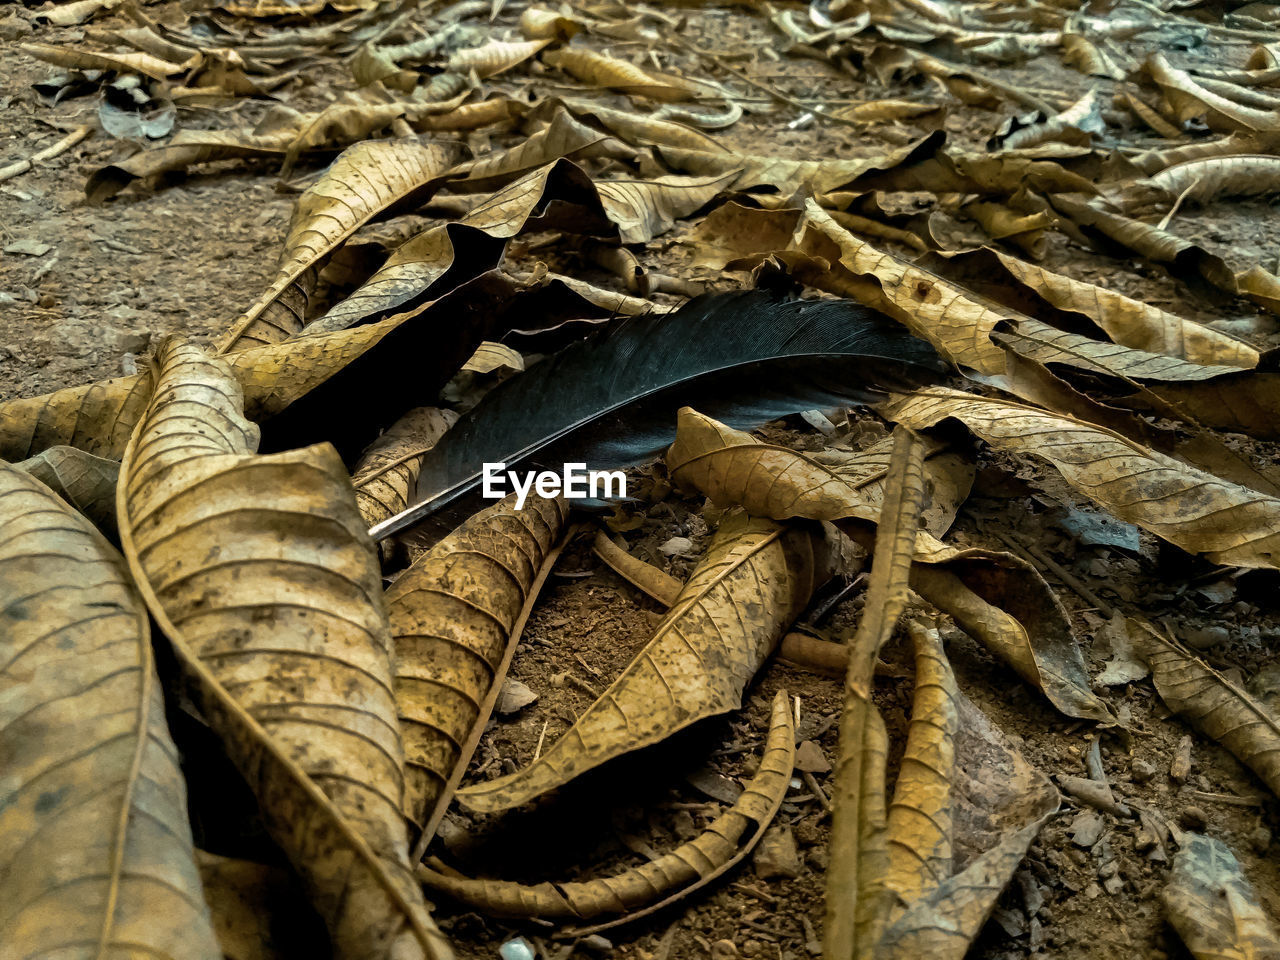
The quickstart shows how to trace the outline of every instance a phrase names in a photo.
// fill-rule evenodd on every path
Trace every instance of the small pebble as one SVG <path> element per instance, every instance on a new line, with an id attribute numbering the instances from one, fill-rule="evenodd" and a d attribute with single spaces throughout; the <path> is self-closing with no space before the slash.
<path id="1" fill-rule="evenodd" d="M 1205 650 L 1226 643 L 1229 638 L 1229 630 L 1220 625 L 1209 626 L 1185 629 L 1182 633 L 1182 639 L 1191 647 L 1197 650 Z"/>
<path id="2" fill-rule="evenodd" d="M 740 955 L 735 944 L 731 940 L 723 939 L 714 943 L 711 948 L 710 953 L 712 960 L 733 960 Z"/>
<path id="3" fill-rule="evenodd" d="M 672 537 L 659 546 L 659 551 L 666 556 L 692 556 L 694 553 L 694 548 L 692 540 L 686 537 Z"/>
<path id="4" fill-rule="evenodd" d="M 832 768 L 820 746 L 811 740 L 805 740 L 799 744 L 795 757 L 795 767 L 802 771 L 816 774 L 829 772 Z"/>
<path id="5" fill-rule="evenodd" d="M 1193 739 L 1190 735 L 1186 735 L 1180 741 L 1170 764 L 1170 777 L 1179 784 L 1184 783 L 1190 775 L 1192 763 L 1192 753 Z"/>
<path id="6" fill-rule="evenodd" d="M 500 960 L 534 960 L 535 953 L 529 941 L 521 937 L 503 943 L 499 949 Z"/>
<path id="7" fill-rule="evenodd" d="M 1137 758 L 1132 761 L 1130 768 L 1131 777 L 1135 783 L 1145 783 L 1152 779 L 1156 773 L 1156 769 L 1150 762 Z"/>
<path id="8" fill-rule="evenodd" d="M 1179 816 L 1179 821 L 1186 829 L 1201 831 L 1206 827 L 1209 821 L 1209 817 L 1205 810 L 1197 806 L 1188 806 L 1182 810 Z"/>
<path id="9" fill-rule="evenodd" d="M 778 877 L 794 878 L 799 876 L 803 870 L 803 864 L 799 856 L 794 836 L 789 826 L 776 823 L 770 827 L 761 840 L 754 854 L 754 863 L 756 875 L 763 879 Z"/>
<path id="10" fill-rule="evenodd" d="M 1071 823 L 1072 838 L 1073 842 L 1080 847 L 1089 848 L 1093 847 L 1101 836 L 1105 825 L 1102 817 L 1097 811 L 1090 809 L 1079 813 Z"/>

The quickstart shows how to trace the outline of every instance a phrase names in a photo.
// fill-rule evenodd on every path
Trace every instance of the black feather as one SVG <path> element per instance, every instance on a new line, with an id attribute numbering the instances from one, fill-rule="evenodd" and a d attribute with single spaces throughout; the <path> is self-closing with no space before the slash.
<path id="1" fill-rule="evenodd" d="M 948 369 L 931 345 L 910 335 L 899 323 L 848 299 L 783 301 L 759 290 L 700 296 L 676 312 L 629 318 L 571 347 L 494 389 L 449 431 L 423 461 L 415 506 L 373 529 L 378 540 L 415 525 L 449 507 L 475 506 L 483 463 L 505 463 L 508 470 L 561 470 L 564 462 L 586 462 L 591 469 L 610 469 L 642 462 L 673 442 L 677 410 L 685 404 L 738 428 L 746 428 L 811 408 L 873 400 L 889 389 L 905 389 L 942 379 Z"/>

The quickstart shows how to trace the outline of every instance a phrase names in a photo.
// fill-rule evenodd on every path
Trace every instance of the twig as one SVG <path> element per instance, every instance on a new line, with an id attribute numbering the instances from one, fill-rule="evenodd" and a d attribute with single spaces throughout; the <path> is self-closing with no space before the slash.
<path id="1" fill-rule="evenodd" d="M 540 757 L 549 723 L 549 719 L 544 721 L 534 752 L 532 762 L 536 762 Z"/>
<path id="2" fill-rule="evenodd" d="M 1180 208 L 1183 202 L 1190 192 L 1200 184 L 1201 178 L 1197 178 L 1183 190 L 1176 199 L 1172 207 L 1159 223 L 1156 229 L 1165 230 Z"/>
<path id="3" fill-rule="evenodd" d="M 1011 549 L 1037 566 L 1042 566 L 1054 574 L 1065 585 L 1071 588 L 1088 603 L 1109 619 L 1115 615 L 1115 609 L 1096 595 L 1078 579 L 1037 547 L 1011 534 L 1007 535 L 995 530 L 990 531 Z"/>
<path id="4" fill-rule="evenodd" d="M 20 160 L 0 169 L 0 183 L 31 170 L 36 164 L 56 157 L 87 138 L 93 130 L 92 126 L 81 125 L 52 145 L 34 154 L 28 159 Z"/>
<path id="5" fill-rule="evenodd" d="M 828 813 L 832 808 L 830 800 L 812 772 L 806 771 L 801 771 L 801 775 L 804 781 L 814 796 Z"/>

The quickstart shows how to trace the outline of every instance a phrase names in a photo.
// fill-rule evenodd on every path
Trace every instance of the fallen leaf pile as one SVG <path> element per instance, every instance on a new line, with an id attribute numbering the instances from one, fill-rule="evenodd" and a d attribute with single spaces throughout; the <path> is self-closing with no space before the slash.
<path id="1" fill-rule="evenodd" d="M 88 142 L 84 201 L 107 211 L 179 193 L 199 179 L 272 175 L 293 205 L 269 282 L 200 308 L 228 322 L 160 338 L 120 376 L 0 402 L 0 956 L 437 960 L 456 956 L 565 957 L 632 935 L 620 955 L 904 960 L 1088 952 L 1093 932 L 1071 927 L 1079 901 L 1130 895 L 1147 926 L 1123 957 L 1183 948 L 1207 958 L 1280 958 L 1280 875 L 1267 855 L 1280 806 L 1280 712 L 1274 634 L 1248 625 L 1280 577 L 1280 379 L 1276 359 L 1280 282 L 1251 241 L 1234 247 L 1203 227 L 1215 211 L 1280 195 L 1280 18 L 1268 3 L 1200 17 L 1194 3 L 893 0 L 691 4 L 221 0 L 199 4 L 78 0 L 35 9 L 21 53 L 53 68 L 30 95 L 49 110 L 94 95 L 93 118 L 0 170 L 10 182 Z M 625 470 L 629 487 L 579 501 L 541 486 L 491 496 L 483 465 Z M 519 843 L 592 830 L 603 815 L 610 838 L 564 860 L 519 853 Z M 996 928 L 1022 952 L 990 946 Z M 44 255 L 20 240 L 5 255 Z"/>

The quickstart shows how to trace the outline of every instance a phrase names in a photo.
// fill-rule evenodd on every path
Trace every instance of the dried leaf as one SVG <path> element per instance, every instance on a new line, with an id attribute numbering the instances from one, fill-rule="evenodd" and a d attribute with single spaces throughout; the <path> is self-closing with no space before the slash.
<path id="1" fill-rule="evenodd" d="M 404 415 L 363 453 L 352 474 L 352 484 L 355 489 L 357 506 L 366 526 L 370 527 L 404 509 L 416 484 L 419 467 L 426 452 L 457 419 L 457 415 L 451 411 L 432 408 L 415 408 Z"/>
<path id="2" fill-rule="evenodd" d="M 401 574 L 385 594 L 396 652 L 395 675 L 396 701 L 405 740 L 406 770 L 404 813 L 429 839 L 470 756 L 471 734 L 488 720 L 491 691 L 496 696 L 512 654 L 522 611 L 531 600 L 536 577 L 561 534 L 569 511 L 565 501 L 531 498 L 517 511 L 511 497 L 474 515 Z"/>
<path id="3" fill-rule="evenodd" d="M 691 98 L 695 91 L 693 87 L 673 77 L 651 74 L 628 62 L 580 48 L 562 48 L 544 55 L 543 62 L 560 69 L 582 82 L 595 86 L 611 88 L 623 93 L 663 101 L 677 101 Z"/>
<path id="4" fill-rule="evenodd" d="M 1219 840 L 1201 834 L 1187 833 L 1180 842 L 1180 849 L 1174 860 L 1171 877 L 1161 896 L 1166 917 L 1197 960 L 1277 960 L 1280 956 L 1280 937 L 1231 850 Z"/>
<path id="5" fill-rule="evenodd" d="M 1023 405 L 942 388 L 926 388 L 910 396 L 900 396 L 883 407 L 884 416 L 920 430 L 954 417 L 976 434 L 998 448 L 1042 458 L 1052 464 L 1072 486 L 1120 519 L 1132 522 L 1190 552 L 1202 553 L 1215 562 L 1249 567 L 1280 568 L 1280 501 L 1220 479 L 1146 448 L 1111 431 L 1071 418 Z"/>
<path id="6" fill-rule="evenodd" d="M 118 461 L 100 458 L 68 446 L 54 446 L 31 458 L 15 464 L 18 469 L 24 470 L 41 481 L 110 537 L 115 538 L 115 489 L 120 466 Z"/>
<path id="7" fill-rule="evenodd" d="M 611 539 L 602 529 L 597 535 L 592 548 L 595 554 L 613 570 L 643 592 L 668 608 L 674 606 L 685 584 L 655 566 L 633 556 Z"/>
<path id="8" fill-rule="evenodd" d="M 498 75 L 532 57 L 552 42 L 552 37 L 522 41 L 506 41 L 492 40 L 483 46 L 459 51 L 451 56 L 446 67 L 450 71 L 466 74 L 472 71 L 481 79 Z"/>
<path id="9" fill-rule="evenodd" d="M 553 115 L 548 125 L 508 150 L 492 153 L 458 165 L 450 172 L 451 178 L 461 181 L 454 189 L 489 190 L 502 186 L 518 176 L 561 158 L 574 158 L 599 152 L 626 154 L 631 151 L 619 142 L 577 121 L 561 107 Z"/>
<path id="10" fill-rule="evenodd" d="M 540 7 L 530 6 L 522 11 L 519 22 L 519 27 L 522 34 L 529 39 L 544 39 L 567 41 L 584 29 L 586 25 L 583 20 Z"/>
<path id="11" fill-rule="evenodd" d="M 1107 288 L 1065 276 L 996 251 L 985 250 L 968 253 L 941 255 L 929 261 L 934 269 L 960 281 L 1022 313 L 1044 319 L 1070 331 L 1088 323 L 1096 324 L 1111 340 L 1126 347 L 1179 358 L 1198 364 L 1251 368 L 1258 364 L 1259 352 L 1246 343 L 1197 322 L 1188 320 Z"/>
<path id="12" fill-rule="evenodd" d="M 321 179 L 299 197 L 280 258 L 277 275 L 265 293 L 237 320 L 220 345 L 221 354 L 286 339 L 299 332 L 295 329 L 279 329 L 262 322 L 262 312 L 310 268 L 322 262 L 338 245 L 374 216 L 397 206 L 420 201 L 454 160 L 453 152 L 443 146 L 423 144 L 415 140 L 363 141 L 343 152 Z"/>
<path id="13" fill-rule="evenodd" d="M 1280 121 L 1274 110 L 1265 110 L 1242 105 L 1207 89 L 1185 71 L 1171 66 L 1163 53 L 1154 53 L 1146 60 L 1145 69 L 1159 86 L 1181 122 L 1203 116 L 1211 129 L 1227 131 L 1268 132 L 1280 131 Z"/>
<path id="14" fill-rule="evenodd" d="M 821 536 L 806 528 L 787 528 L 769 521 L 737 515 L 724 519 L 704 557 L 646 647 L 574 726 L 529 766 L 513 774 L 461 789 L 457 799 L 470 809 L 489 813 L 523 804 L 616 756 L 657 742 L 697 720 L 739 708 L 743 689 L 815 590 L 832 572 L 833 558 Z M 749 618 L 742 616 L 747 604 L 753 612 Z"/>
<path id="15" fill-rule="evenodd" d="M 1051 202 L 1058 211 L 1069 218 L 1082 232 L 1085 237 L 1102 252 L 1127 258 L 1135 254 L 1153 263 L 1163 266 L 1175 276 L 1189 283 L 1203 282 L 1212 287 L 1230 294 L 1237 294 L 1237 285 L 1233 271 L 1220 257 L 1210 253 L 1202 247 L 1157 227 L 1104 209 L 1100 204 L 1083 202 L 1060 195 L 1052 198 Z"/>
<path id="16" fill-rule="evenodd" d="M 518 101 L 503 97 L 496 97 L 490 99 L 468 104 L 462 104 L 446 112 L 411 118 L 413 129 L 423 131 L 472 130 L 499 123 L 505 123 L 522 115 L 526 106 Z"/>
<path id="17" fill-rule="evenodd" d="M 161 81 L 186 69 L 192 64 L 171 63 L 145 53 L 103 53 L 40 42 L 27 42 L 19 45 L 20 50 L 38 59 L 67 69 L 111 71 L 118 73 L 138 74 Z"/>
<path id="18" fill-rule="evenodd" d="M 708 204 L 734 181 L 735 173 L 720 176 L 702 177 L 666 176 L 645 180 L 636 179 L 598 181 L 596 185 L 601 203 L 610 221 L 617 226 L 619 238 L 623 243 L 644 243 L 669 230 L 677 220 L 685 218 Z"/>
<path id="19" fill-rule="evenodd" d="M 743 859 L 756 845 L 784 799 L 792 773 L 795 753 L 794 728 L 790 702 L 785 690 L 780 690 L 773 700 L 770 726 L 759 768 L 736 802 L 699 836 L 652 861 L 610 877 L 578 882 L 544 882 L 534 886 L 494 880 L 460 878 L 421 866 L 417 874 L 427 887 L 487 913 L 503 916 L 585 920 L 606 914 L 625 913 L 619 920 L 582 930 L 566 931 L 566 935 L 580 935 L 648 915 L 710 883 Z M 755 831 L 742 840 L 753 825 Z"/>
<path id="20" fill-rule="evenodd" d="M 849 665 L 844 684 L 844 704 L 839 723 L 839 752 L 830 782 L 833 806 L 823 945 L 825 957 L 855 957 L 869 954 L 878 942 L 888 917 L 892 882 L 907 882 L 900 868 L 894 872 L 888 842 L 884 776 L 888 740 L 880 714 L 870 698 L 879 651 L 895 629 L 909 597 L 908 581 L 924 493 L 923 444 L 913 432 L 899 428 L 894 435 L 894 446 L 885 481 L 885 492 L 864 608 L 850 644 Z"/>
<path id="21" fill-rule="evenodd" d="M 258 430 L 243 418 L 241 391 L 227 364 L 176 340 L 157 350 L 157 390 L 125 453 L 117 509 L 125 555 L 149 609 L 169 638 L 196 701 L 257 796 L 269 831 L 303 877 L 340 957 L 452 957 L 450 948 L 431 920 L 409 870 L 402 812 L 403 755 L 392 689 L 392 650 L 377 566 L 341 462 L 330 447 L 314 447 L 271 456 L 254 456 Z"/>
<path id="22" fill-rule="evenodd" d="M 581 117 L 592 119 L 627 142 L 642 145 L 662 145 L 709 153 L 730 153 L 727 147 L 703 133 L 684 124 L 661 119 L 656 116 L 609 108 L 596 102 L 568 98 L 558 101 L 550 101 Z"/>
<path id="23" fill-rule="evenodd" d="M 1262 779 L 1274 793 L 1280 796 L 1280 720 L 1260 702 L 1177 643 L 1144 626 L 1130 635 L 1137 650 L 1150 665 L 1157 691 L 1171 710 L 1186 717 L 1193 725 L 1218 741 Z"/>
<path id="24" fill-rule="evenodd" d="M 186 786 L 164 716 L 163 699 L 152 656 L 149 621 L 120 556 L 95 528 L 31 475 L 0 462 L 0 746 L 4 759 L 4 803 L 0 811 L 0 919 L 6 955 L 27 957 L 63 955 L 148 953 L 173 960 L 216 960 L 220 957 L 196 870 L 186 806 Z"/>
<path id="25" fill-rule="evenodd" d="M 1168 209 L 1175 201 L 1188 202 L 1205 205 L 1224 197 L 1268 196 L 1280 192 L 1280 157 L 1264 155 L 1233 155 L 1185 161 L 1165 168 L 1145 180 L 1138 180 L 1126 186 L 1121 198 L 1128 213 L 1140 215 L 1153 209 Z"/>

